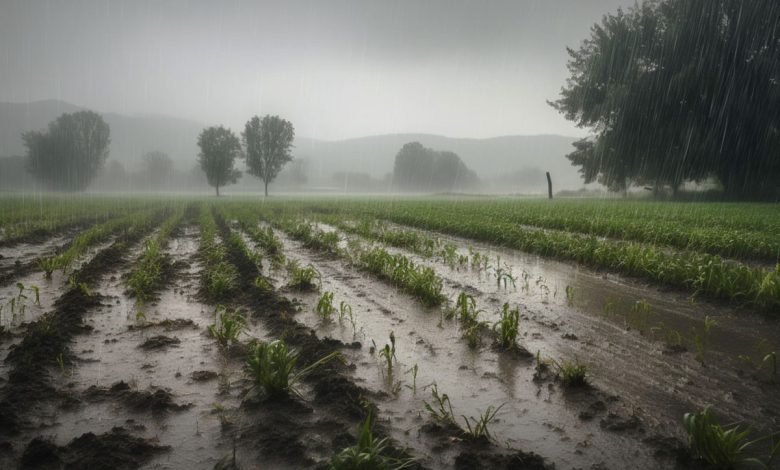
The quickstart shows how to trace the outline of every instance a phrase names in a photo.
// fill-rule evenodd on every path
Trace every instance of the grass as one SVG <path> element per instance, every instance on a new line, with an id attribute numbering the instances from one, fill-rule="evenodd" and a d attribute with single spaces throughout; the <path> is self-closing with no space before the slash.
<path id="1" fill-rule="evenodd" d="M 222 305 L 218 305 L 215 312 L 215 320 L 214 324 L 208 327 L 209 334 L 216 339 L 220 346 L 224 348 L 228 346 L 232 343 L 238 342 L 238 338 L 247 328 L 246 320 L 241 311 L 229 309 Z"/>
<path id="2" fill-rule="evenodd" d="M 465 431 L 469 438 L 477 440 L 481 439 L 494 440 L 494 438 L 489 431 L 489 425 L 494 421 L 497 414 L 504 405 L 503 404 L 496 407 L 488 406 L 488 408 L 477 418 L 462 416 L 466 426 Z"/>
<path id="3" fill-rule="evenodd" d="M 299 353 L 290 347 L 281 339 L 269 342 L 255 342 L 250 345 L 250 350 L 247 361 L 247 368 L 248 374 L 258 388 L 262 390 L 266 397 L 273 399 L 290 396 L 302 398 L 299 386 L 302 379 L 313 371 L 330 361 L 336 359 L 341 359 L 340 353 L 336 351 L 325 356 L 303 368 L 298 368 Z"/>

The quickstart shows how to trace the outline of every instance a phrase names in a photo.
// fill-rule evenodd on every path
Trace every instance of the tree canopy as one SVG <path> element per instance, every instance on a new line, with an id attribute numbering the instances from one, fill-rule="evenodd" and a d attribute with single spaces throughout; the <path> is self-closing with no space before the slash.
<path id="1" fill-rule="evenodd" d="M 780 184 L 780 4 L 774 0 L 650 0 L 627 11 L 606 15 L 577 50 L 569 49 L 569 69 L 571 76 L 553 106 L 579 126 L 591 130 L 594 137 L 575 143 L 575 150 L 568 157 L 580 170 L 586 182 L 599 181 L 613 190 L 623 190 L 632 184 L 669 185 L 675 191 L 685 182 L 715 177 L 731 197 L 765 197 L 775 192 Z"/>
<path id="2" fill-rule="evenodd" d="M 449 191 L 472 188 L 478 184 L 477 175 L 465 165 L 457 154 L 447 151 L 438 151 L 424 147 L 418 142 L 412 142 L 404 145 L 395 157 L 393 177 L 393 185 L 396 189 L 418 191 Z"/>
<path id="3" fill-rule="evenodd" d="M 294 137 L 294 129 L 292 123 L 277 116 L 266 115 L 261 119 L 257 116 L 252 117 L 246 124 L 242 136 L 245 149 L 246 164 L 248 173 L 258 177 L 264 182 L 266 197 L 268 194 L 268 184 L 275 179 L 284 166 L 293 159 L 290 153 Z"/>
<path id="4" fill-rule="evenodd" d="M 239 140 L 232 131 L 221 126 L 213 126 L 203 130 L 198 138 L 198 144 L 201 150 L 199 157 L 200 167 L 206 175 L 208 184 L 215 187 L 217 196 L 219 196 L 219 187 L 235 183 L 242 173 L 234 168 L 235 159 L 240 155 L 241 149 Z"/>
<path id="5" fill-rule="evenodd" d="M 27 150 L 27 170 L 55 190 L 76 191 L 84 190 L 95 177 L 104 164 L 109 154 L 110 128 L 99 114 L 91 111 L 81 111 L 69 114 L 63 114 L 49 124 L 47 130 L 25 132 L 22 137 Z"/>

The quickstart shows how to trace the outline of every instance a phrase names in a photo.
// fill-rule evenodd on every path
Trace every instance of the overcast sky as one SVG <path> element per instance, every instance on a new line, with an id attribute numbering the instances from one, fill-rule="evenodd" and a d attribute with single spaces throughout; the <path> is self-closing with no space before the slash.
<path id="1" fill-rule="evenodd" d="M 233 127 L 237 131 L 252 114 L 278 114 L 292 121 L 298 135 L 327 139 L 338 139 L 385 133 L 416 132 L 468 137 L 547 133 L 584 135 L 544 102 L 556 97 L 567 76 L 565 46 L 577 46 L 604 13 L 633 4 L 635 0 L 443 0 L 179 1 L 0 0 L 0 101 L 24 102 L 52 98 L 106 112 L 164 114 Z"/>

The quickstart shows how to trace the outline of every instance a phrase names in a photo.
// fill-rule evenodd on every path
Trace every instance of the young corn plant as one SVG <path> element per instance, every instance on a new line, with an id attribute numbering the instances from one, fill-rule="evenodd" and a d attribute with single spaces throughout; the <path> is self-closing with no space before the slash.
<path id="1" fill-rule="evenodd" d="M 318 301 L 315 310 L 320 317 L 323 321 L 330 321 L 333 314 L 337 312 L 336 308 L 333 304 L 333 300 L 334 294 L 331 292 L 324 292 Z"/>
<path id="2" fill-rule="evenodd" d="M 498 335 L 498 341 L 501 347 L 505 349 L 511 349 L 517 346 L 517 339 L 519 332 L 519 310 L 517 309 L 509 310 L 509 304 L 505 303 L 503 307 L 503 311 L 499 320 L 493 325 L 493 329 Z"/>
<path id="3" fill-rule="evenodd" d="M 477 418 L 462 416 L 466 426 L 464 430 L 468 437 L 475 440 L 495 440 L 489 431 L 488 426 L 494 421 L 497 414 L 504 405 L 503 404 L 495 408 L 490 406 Z"/>
<path id="4" fill-rule="evenodd" d="M 554 368 L 558 377 L 565 388 L 569 388 L 582 387 L 587 385 L 587 367 L 584 365 L 577 362 L 561 361 L 556 361 L 550 358 L 550 362 Z"/>
<path id="5" fill-rule="evenodd" d="M 298 387 L 303 378 L 318 368 L 334 359 L 343 360 L 341 354 L 336 351 L 325 356 L 306 367 L 300 369 L 296 368 L 299 358 L 298 352 L 288 347 L 284 340 L 277 340 L 270 342 L 256 342 L 251 345 L 247 363 L 247 370 L 256 387 L 260 388 L 266 396 L 271 399 L 293 396 L 303 399 Z"/>
<path id="6" fill-rule="evenodd" d="M 224 261 L 221 261 L 207 268 L 206 277 L 206 289 L 209 296 L 214 299 L 225 299 L 229 294 L 237 289 L 238 285 L 239 274 L 234 265 Z"/>
<path id="7" fill-rule="evenodd" d="M 239 337 L 247 328 L 246 320 L 240 310 L 232 310 L 220 305 L 218 305 L 215 314 L 215 323 L 209 326 L 208 330 L 211 336 L 215 338 L 221 347 L 226 347 L 232 343 L 236 343 Z"/>
<path id="8" fill-rule="evenodd" d="M 389 336 L 390 340 L 390 344 L 386 344 L 383 348 L 379 350 L 379 357 L 385 359 L 387 368 L 388 374 L 392 373 L 393 366 L 393 362 L 397 361 L 396 352 L 396 340 L 393 332 L 391 331 Z"/>
<path id="9" fill-rule="evenodd" d="M 723 426 L 718 423 L 709 407 L 705 407 L 702 411 L 694 413 L 685 413 L 683 423 L 688 436 L 689 446 L 694 456 L 708 463 L 714 468 L 728 469 L 741 467 L 766 468 L 771 468 L 774 457 L 780 448 L 780 432 L 753 440 L 748 440 L 750 429 L 741 429 L 738 424 Z M 772 448 L 770 453 L 764 460 L 746 455 L 748 449 L 756 443 L 768 439 L 772 439 Z"/>
<path id="10" fill-rule="evenodd" d="M 456 421 L 452 408 L 451 401 L 446 393 L 439 393 L 437 385 L 434 383 L 431 388 L 432 404 L 425 401 L 423 401 L 425 409 L 433 420 L 441 425 L 459 427 Z"/>
<path id="11" fill-rule="evenodd" d="M 310 290 L 317 290 L 321 289 L 321 275 L 317 269 L 311 264 L 305 267 L 301 267 L 297 260 L 290 260 L 287 266 L 290 277 L 288 284 L 289 287 L 303 291 Z"/>
<path id="12" fill-rule="evenodd" d="M 389 446 L 389 438 L 378 439 L 374 436 L 372 430 L 374 422 L 373 413 L 369 412 L 367 417 L 360 425 L 358 429 L 358 440 L 356 445 L 345 448 L 332 458 L 328 466 L 329 470 L 371 470 L 375 469 L 388 470 L 399 470 L 410 467 L 415 461 L 410 458 L 398 458 L 385 455 Z"/>

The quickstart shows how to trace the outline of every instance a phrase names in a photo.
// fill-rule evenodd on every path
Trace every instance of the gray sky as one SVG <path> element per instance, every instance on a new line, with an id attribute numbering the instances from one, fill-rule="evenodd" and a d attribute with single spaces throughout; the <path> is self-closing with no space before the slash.
<path id="1" fill-rule="evenodd" d="M 635 0 L 400 0 L 222 1 L 0 0 L 0 101 L 25 102 L 53 97 L 105 112 L 166 114 L 239 129 L 252 114 L 278 114 L 292 121 L 298 135 L 328 139 L 401 132 L 425 132 L 460 137 L 486 137 L 511 134 L 583 134 L 546 105 L 545 100 L 555 98 L 567 75 L 565 46 L 577 46 L 604 13 L 633 4 Z"/>

